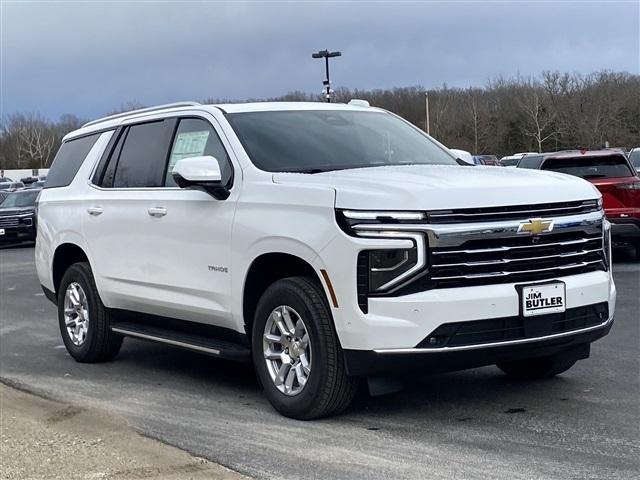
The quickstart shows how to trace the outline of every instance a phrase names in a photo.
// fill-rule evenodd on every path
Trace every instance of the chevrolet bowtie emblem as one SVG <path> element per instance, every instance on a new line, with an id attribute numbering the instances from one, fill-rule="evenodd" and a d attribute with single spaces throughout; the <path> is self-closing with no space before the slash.
<path id="1" fill-rule="evenodd" d="M 524 232 L 533 235 L 539 235 L 544 232 L 549 232 L 553 230 L 553 220 L 531 219 L 527 222 L 524 222 L 520 224 L 518 229 L 518 233 Z"/>

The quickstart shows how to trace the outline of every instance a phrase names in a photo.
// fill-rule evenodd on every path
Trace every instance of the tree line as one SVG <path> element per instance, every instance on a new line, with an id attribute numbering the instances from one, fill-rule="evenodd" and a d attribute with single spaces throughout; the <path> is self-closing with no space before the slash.
<path id="1" fill-rule="evenodd" d="M 586 75 L 554 72 L 544 72 L 538 77 L 495 78 L 482 87 L 463 88 L 441 87 L 427 90 L 419 86 L 370 90 L 338 88 L 333 101 L 346 102 L 354 98 L 362 99 L 400 115 L 420 128 L 427 130 L 426 95 L 429 103 L 429 131 L 432 136 L 449 147 L 467 150 L 475 154 L 493 154 L 501 156 L 516 152 L 533 151 L 538 152 L 580 148 L 595 149 L 606 146 L 631 148 L 640 145 L 640 75 L 621 72 L 602 71 Z M 0 125 L 0 168 L 41 168 L 49 166 L 65 134 L 81 126 L 84 121 L 71 114 L 64 115 L 55 123 L 36 113 L 15 113 L 3 119 Z M 278 97 L 244 101 L 323 101 L 323 96 L 297 91 Z M 112 113 L 143 107 L 138 102 L 130 102 Z M 203 103 L 223 103 L 230 100 L 209 98 Z"/>

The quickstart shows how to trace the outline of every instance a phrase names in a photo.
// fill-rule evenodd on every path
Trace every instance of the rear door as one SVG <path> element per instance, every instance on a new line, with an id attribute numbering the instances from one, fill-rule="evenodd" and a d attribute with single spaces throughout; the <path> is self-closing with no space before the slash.
<path id="1" fill-rule="evenodd" d="M 147 263 L 150 252 L 155 246 L 145 227 L 149 217 L 147 212 L 153 191 L 163 187 L 164 173 L 170 143 L 176 123 L 175 119 L 159 119 L 128 125 L 120 129 L 110 145 L 103 160 L 107 162 L 88 190 L 84 203 L 84 220 L 83 227 L 94 265 L 94 274 L 103 300 L 108 307 L 142 311 L 148 311 L 148 306 L 159 299 L 154 272 Z"/>

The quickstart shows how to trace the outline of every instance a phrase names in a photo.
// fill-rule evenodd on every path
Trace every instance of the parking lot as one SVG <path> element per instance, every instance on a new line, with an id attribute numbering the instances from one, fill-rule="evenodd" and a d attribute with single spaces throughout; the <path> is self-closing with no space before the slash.
<path id="1" fill-rule="evenodd" d="M 35 272 L 32 246 L 0 250 L 0 377 L 3 382 L 47 396 L 122 414 L 140 432 L 257 478 L 493 478 L 497 479 L 574 478 L 628 479 L 636 476 L 640 468 L 640 317 L 640 264 L 619 251 L 614 269 L 619 294 L 616 321 L 610 335 L 592 345 L 592 356 L 556 379 L 526 383 L 510 382 L 494 367 L 418 379 L 402 393 L 373 398 L 363 395 L 345 415 L 320 421 L 304 422 L 287 419 L 274 412 L 265 399 L 250 367 L 164 346 L 127 339 L 119 357 L 112 363 L 91 365 L 77 363 L 66 353 L 59 334 L 54 306 L 43 297 Z"/>

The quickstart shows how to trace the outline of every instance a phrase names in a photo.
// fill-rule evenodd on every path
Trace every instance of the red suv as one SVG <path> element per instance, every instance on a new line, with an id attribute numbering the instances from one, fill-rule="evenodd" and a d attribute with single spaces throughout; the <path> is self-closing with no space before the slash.
<path id="1" fill-rule="evenodd" d="M 530 155 L 525 156 L 518 165 L 519 168 L 525 168 L 547 170 L 578 176 L 594 184 L 602 194 L 605 212 L 608 219 L 612 224 L 612 239 L 615 244 L 633 246 L 636 250 L 636 258 L 640 259 L 640 176 L 623 152 L 615 150 L 586 151 L 582 150 Z"/>

